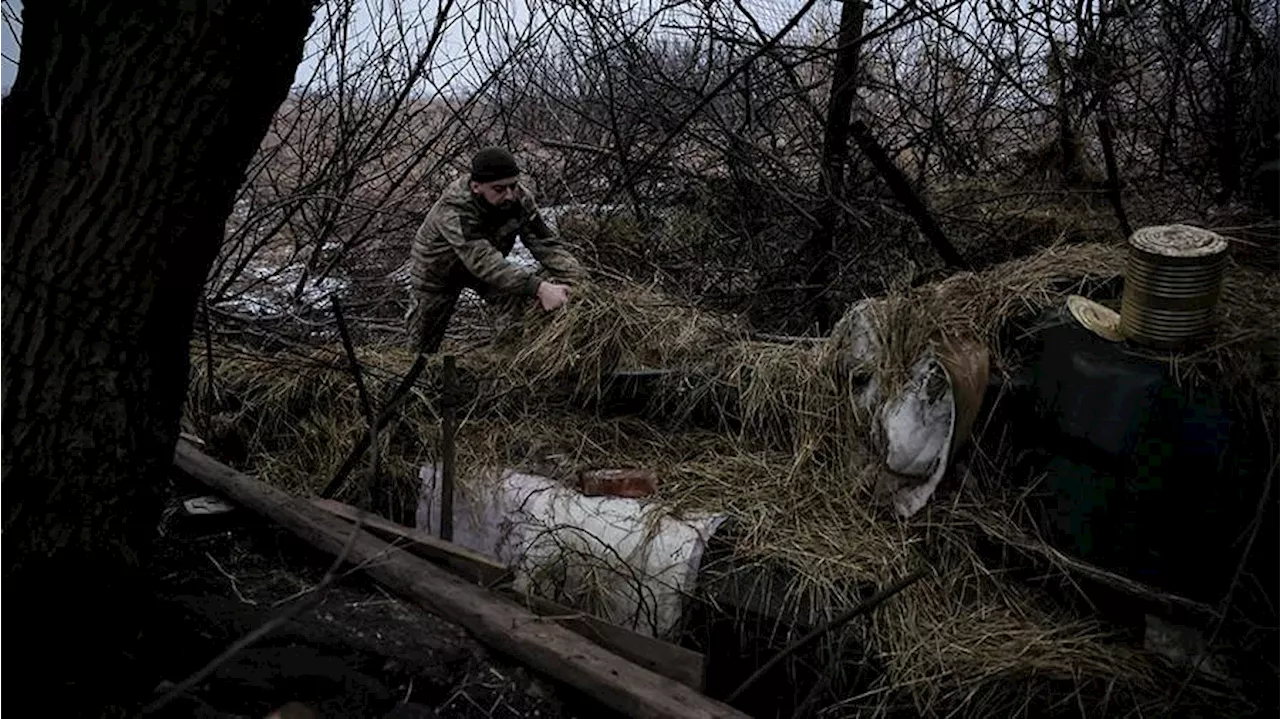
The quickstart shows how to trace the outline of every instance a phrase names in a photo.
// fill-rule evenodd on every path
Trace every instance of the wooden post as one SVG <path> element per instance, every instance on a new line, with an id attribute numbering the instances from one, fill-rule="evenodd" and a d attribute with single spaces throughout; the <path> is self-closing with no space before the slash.
<path id="1" fill-rule="evenodd" d="M 456 388 L 455 373 L 455 355 L 445 355 L 442 379 L 442 449 L 440 538 L 451 542 L 453 533 L 453 513 L 455 478 L 455 436 L 456 432 L 455 395 Z"/>

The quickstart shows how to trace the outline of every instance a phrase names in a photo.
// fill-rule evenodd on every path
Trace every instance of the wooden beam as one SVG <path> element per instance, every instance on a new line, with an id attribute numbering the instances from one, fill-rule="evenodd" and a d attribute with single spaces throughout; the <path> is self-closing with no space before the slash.
<path id="1" fill-rule="evenodd" d="M 480 641 L 557 680 L 575 687 L 600 703 L 628 716 L 690 718 L 732 717 L 746 719 L 746 714 L 697 692 L 684 685 L 625 660 L 555 622 L 542 619 L 528 609 L 462 579 L 406 551 L 400 550 L 362 529 L 351 541 L 349 561 L 376 581 L 435 614 L 464 627 Z M 271 519 L 322 551 L 337 556 L 351 537 L 353 525 L 308 502 L 238 472 L 200 452 L 186 442 L 179 442 L 174 454 L 177 468 L 246 507 Z"/>
<path id="2" fill-rule="evenodd" d="M 511 596 L 516 602 L 543 617 L 550 617 L 563 626 L 638 665 L 700 691 L 704 688 L 705 672 L 705 656 L 698 652 L 645 635 L 547 599 L 517 592 L 508 586 L 498 586 L 512 577 L 509 569 L 485 556 L 455 544 L 438 539 L 426 532 L 400 525 L 378 516 L 364 513 L 364 524 L 369 531 L 428 560 L 445 565 L 457 574 Z M 312 499 L 313 504 L 343 519 L 355 521 L 361 510 L 334 500 Z"/>
<path id="3" fill-rule="evenodd" d="M 704 691 L 706 657 L 701 653 L 633 631 L 588 614 L 540 597 L 516 593 L 516 601 L 540 616 L 554 618 L 558 623 L 641 667 L 675 681 L 698 692 Z"/>
<path id="4" fill-rule="evenodd" d="M 368 513 L 350 505 L 334 500 L 317 498 L 310 500 L 312 504 L 342 519 L 354 522 L 362 514 L 366 528 L 374 534 L 425 559 L 445 566 L 456 574 L 477 584 L 492 588 L 511 579 L 512 575 L 507 567 L 483 555 L 456 544 L 439 539 L 424 531 L 400 525 L 380 516 Z"/>

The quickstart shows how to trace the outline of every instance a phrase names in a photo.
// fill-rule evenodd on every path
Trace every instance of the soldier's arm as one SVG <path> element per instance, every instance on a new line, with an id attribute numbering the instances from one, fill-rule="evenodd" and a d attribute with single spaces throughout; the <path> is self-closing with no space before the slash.
<path id="1" fill-rule="evenodd" d="M 526 205 L 530 211 L 530 216 L 521 233 L 521 240 L 536 260 L 555 278 L 567 280 L 578 280 L 585 277 L 585 270 L 556 232 L 549 227 L 536 204 L 530 199 Z"/>
<path id="2" fill-rule="evenodd" d="M 503 291 L 535 297 L 540 280 L 532 273 L 510 262 L 491 243 L 488 239 L 468 231 L 464 219 L 455 211 L 440 217 L 440 233 L 453 249 L 470 273 L 483 282 Z"/>

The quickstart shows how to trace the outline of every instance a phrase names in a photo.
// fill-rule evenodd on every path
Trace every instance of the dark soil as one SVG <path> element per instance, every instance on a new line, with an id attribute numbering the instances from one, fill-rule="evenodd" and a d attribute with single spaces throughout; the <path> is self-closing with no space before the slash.
<path id="1" fill-rule="evenodd" d="M 492 654 L 458 627 L 391 595 L 359 574 L 349 574 L 323 592 L 320 602 L 232 658 L 207 679 L 158 715 L 179 717 L 263 717 L 290 701 L 304 703 L 320 717 L 420 716 L 461 717 L 609 717 L 613 713 L 568 688 L 552 684 L 524 668 Z M 157 610 L 142 637 L 141 653 L 163 671 L 154 679 L 158 698 L 166 682 L 178 683 L 225 650 L 229 645 L 313 591 L 333 560 L 243 508 L 219 515 L 191 515 L 182 508 L 182 500 L 212 494 L 193 480 L 174 478 L 160 532 L 155 574 L 158 585 Z"/>

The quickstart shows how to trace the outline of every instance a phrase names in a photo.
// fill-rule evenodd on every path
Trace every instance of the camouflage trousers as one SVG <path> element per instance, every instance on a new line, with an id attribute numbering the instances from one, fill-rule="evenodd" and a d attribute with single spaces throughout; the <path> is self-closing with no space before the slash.
<path id="1" fill-rule="evenodd" d="M 420 353 L 433 354 L 438 353 L 464 287 L 421 290 L 412 293 L 411 308 L 406 318 L 406 333 L 410 349 Z M 534 301 L 531 297 L 514 295 L 482 288 L 474 288 L 487 309 L 495 328 L 495 342 L 502 342 L 520 333 L 525 310 Z"/>

